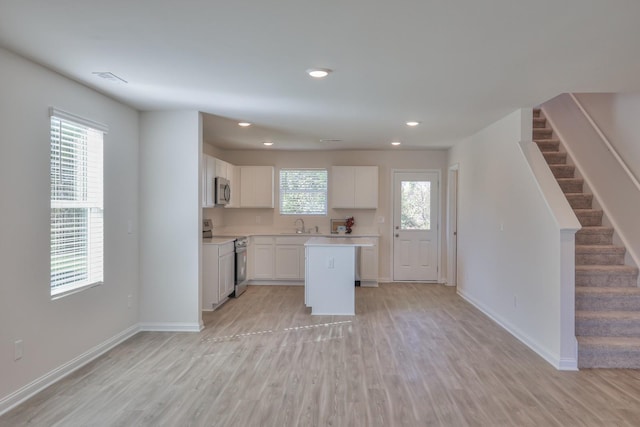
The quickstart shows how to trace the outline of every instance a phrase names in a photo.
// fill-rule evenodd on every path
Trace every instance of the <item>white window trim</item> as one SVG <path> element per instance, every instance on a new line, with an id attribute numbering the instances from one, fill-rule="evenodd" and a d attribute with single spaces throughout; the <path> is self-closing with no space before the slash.
<path id="1" fill-rule="evenodd" d="M 104 136 L 108 133 L 109 127 L 102 123 L 76 115 L 54 107 L 49 107 L 49 118 L 55 117 L 55 118 L 70 122 L 96 130 L 101 132 L 103 139 L 102 141 L 104 145 Z M 54 300 L 83 291 L 83 290 L 102 285 L 105 280 L 100 280 L 94 282 L 86 283 L 79 285 L 76 283 L 72 283 L 51 288 L 50 284 L 51 299 Z M 104 275 L 104 247 L 103 245 L 102 264 L 102 275 Z M 104 238 L 104 206 L 103 209 L 102 219 L 103 223 L 103 240 Z M 104 168 L 104 158 L 102 158 L 102 163 L 101 167 Z M 104 178 L 102 178 L 102 184 L 104 192 Z M 104 239 L 102 244 L 104 245 Z"/>

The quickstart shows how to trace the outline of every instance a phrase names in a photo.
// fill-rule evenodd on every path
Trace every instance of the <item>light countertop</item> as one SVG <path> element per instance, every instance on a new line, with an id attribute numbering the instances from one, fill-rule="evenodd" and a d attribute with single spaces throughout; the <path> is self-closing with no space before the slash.
<path id="1" fill-rule="evenodd" d="M 311 237 L 305 244 L 305 246 L 347 246 L 360 247 L 375 246 L 375 242 L 371 239 L 363 238 L 355 238 L 351 237 L 337 236 L 342 238 L 337 239 L 332 237 Z"/>
<path id="2" fill-rule="evenodd" d="M 204 238 L 203 240 L 203 244 L 216 245 L 222 245 L 230 242 L 234 242 L 236 238 L 231 236 L 227 237 L 222 237 Z"/>

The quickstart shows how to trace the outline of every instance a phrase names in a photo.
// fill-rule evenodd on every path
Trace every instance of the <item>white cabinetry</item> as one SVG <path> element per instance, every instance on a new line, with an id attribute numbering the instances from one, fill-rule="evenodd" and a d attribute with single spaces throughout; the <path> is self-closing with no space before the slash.
<path id="1" fill-rule="evenodd" d="M 240 191 L 240 207 L 255 208 L 274 208 L 274 168 L 271 166 L 238 166 L 235 168 L 239 169 Z M 236 188 L 239 186 L 236 183 Z"/>
<path id="2" fill-rule="evenodd" d="M 275 248 L 275 278 L 279 280 L 304 280 L 305 262 L 305 252 L 304 243 L 309 239 L 306 237 L 295 237 L 276 237 Z"/>
<path id="3" fill-rule="evenodd" d="M 202 310 L 211 310 L 226 299 L 233 291 L 234 287 L 234 243 L 233 241 L 222 244 L 203 244 L 203 277 Z"/>
<path id="4" fill-rule="evenodd" d="M 274 280 L 274 237 L 267 237 L 257 236 L 251 238 L 251 252 L 250 261 L 252 265 L 252 273 L 251 278 L 257 280 Z"/>
<path id="5" fill-rule="evenodd" d="M 376 209 L 378 206 L 378 166 L 332 166 L 331 187 L 331 192 L 332 208 L 363 209 Z"/>
<path id="6" fill-rule="evenodd" d="M 225 252 L 225 254 L 219 257 L 219 264 L 220 268 L 219 275 L 219 300 L 221 301 L 234 292 L 234 261 L 235 254 L 233 250 L 233 243 L 231 243 L 231 252 Z"/>
<path id="7" fill-rule="evenodd" d="M 251 280 L 261 280 L 270 281 L 274 280 L 293 281 L 300 281 L 304 280 L 305 265 L 305 255 L 304 244 L 310 237 L 294 236 L 253 236 L 251 242 L 250 252 L 251 276 Z"/>
<path id="8" fill-rule="evenodd" d="M 378 286 L 378 239 L 370 239 L 376 244 L 371 247 L 361 247 L 359 253 L 359 257 L 360 278 L 361 286 Z"/>
<path id="9" fill-rule="evenodd" d="M 203 154 L 202 159 L 202 207 L 214 207 L 215 203 L 215 192 L 216 160 L 214 157 L 207 154 Z"/>

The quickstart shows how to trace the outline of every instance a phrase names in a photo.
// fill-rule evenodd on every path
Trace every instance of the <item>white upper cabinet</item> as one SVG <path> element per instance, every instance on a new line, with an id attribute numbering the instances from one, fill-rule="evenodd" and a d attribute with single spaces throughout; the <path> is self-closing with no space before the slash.
<path id="1" fill-rule="evenodd" d="M 332 208 L 363 209 L 377 209 L 378 205 L 378 166 L 335 166 L 332 168 L 331 185 L 331 194 Z"/>
<path id="2" fill-rule="evenodd" d="M 206 208 L 215 206 L 215 183 L 216 169 L 215 165 L 217 160 L 214 157 L 207 154 L 203 154 L 202 159 L 202 206 Z"/>
<path id="3" fill-rule="evenodd" d="M 240 182 L 240 207 L 247 208 L 274 208 L 274 167 L 270 166 L 239 166 L 235 168 L 240 170 L 239 178 Z"/>

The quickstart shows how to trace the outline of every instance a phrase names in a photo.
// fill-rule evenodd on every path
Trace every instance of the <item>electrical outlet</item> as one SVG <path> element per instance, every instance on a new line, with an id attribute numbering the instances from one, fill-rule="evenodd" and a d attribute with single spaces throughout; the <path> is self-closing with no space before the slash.
<path id="1" fill-rule="evenodd" d="M 515 295 L 513 298 L 513 304 L 514 308 L 517 308 L 517 298 Z"/>
<path id="2" fill-rule="evenodd" d="M 381 224 L 385 223 L 385 217 L 383 216 L 379 216 L 378 219 L 378 223 Z"/>
<path id="3" fill-rule="evenodd" d="M 257 215 L 255 219 L 256 224 L 261 224 L 261 216 L 259 215 Z"/>
<path id="4" fill-rule="evenodd" d="M 127 234 L 132 234 L 133 230 L 133 222 L 132 220 L 128 220 L 127 223 Z"/>
<path id="5" fill-rule="evenodd" d="M 23 341 L 24 340 L 20 339 L 14 342 L 14 361 L 16 361 L 20 360 L 23 356 Z"/>
<path id="6" fill-rule="evenodd" d="M 132 308 L 132 295 L 128 295 L 127 300 L 127 306 L 129 309 Z"/>
<path id="7" fill-rule="evenodd" d="M 328 259 L 328 268 L 330 269 L 334 269 L 335 267 L 334 258 L 332 257 Z"/>

